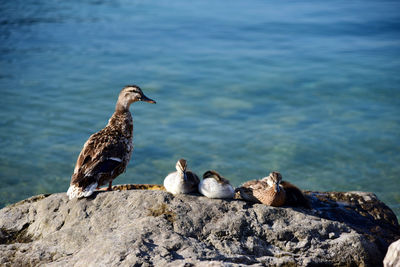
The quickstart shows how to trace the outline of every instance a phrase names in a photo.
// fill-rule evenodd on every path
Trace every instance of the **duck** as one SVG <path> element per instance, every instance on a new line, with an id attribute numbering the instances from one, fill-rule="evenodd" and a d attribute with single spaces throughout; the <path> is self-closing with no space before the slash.
<path id="1" fill-rule="evenodd" d="M 217 172 L 214 170 L 208 170 L 203 175 L 203 180 L 199 184 L 198 189 L 201 194 L 209 198 L 230 199 L 234 197 L 235 192 L 233 188 L 227 179 L 223 177 Z"/>
<path id="2" fill-rule="evenodd" d="M 164 180 L 164 186 L 166 190 L 174 195 L 181 194 L 186 194 L 194 192 L 198 190 L 198 185 L 200 181 L 197 175 L 193 172 L 187 169 L 187 161 L 184 159 L 179 159 L 176 164 L 176 172 L 173 172 L 167 175 Z"/>
<path id="3" fill-rule="evenodd" d="M 248 201 L 252 202 L 265 204 L 265 205 L 278 207 L 284 205 L 286 196 L 285 191 L 280 184 L 282 177 L 279 172 L 272 172 L 269 176 L 264 178 L 260 180 L 254 180 L 246 182 L 240 187 L 237 190 L 242 198 Z"/>
<path id="4" fill-rule="evenodd" d="M 282 176 L 279 172 L 273 171 L 268 176 L 258 180 L 254 180 L 246 182 L 240 187 L 235 191 L 239 192 L 240 196 L 241 197 L 246 200 L 252 202 L 265 204 L 271 206 L 278 207 L 286 205 L 287 206 L 302 207 L 310 209 L 310 205 L 308 201 L 300 189 L 294 185 L 286 181 L 282 181 Z"/>
<path id="5" fill-rule="evenodd" d="M 96 189 L 108 183 L 108 191 L 112 191 L 112 181 L 119 175 L 124 172 L 130 160 L 133 150 L 133 144 L 132 140 L 133 134 L 133 122 L 131 113 L 129 110 L 131 104 L 135 102 L 141 101 L 155 104 L 155 101 L 145 96 L 141 88 L 136 85 L 126 85 L 120 92 L 116 103 L 115 110 L 105 127 L 98 132 L 91 135 L 84 145 L 78 157 L 71 179 L 69 188 L 67 192 L 69 199 L 87 197 L 91 196 Z"/>

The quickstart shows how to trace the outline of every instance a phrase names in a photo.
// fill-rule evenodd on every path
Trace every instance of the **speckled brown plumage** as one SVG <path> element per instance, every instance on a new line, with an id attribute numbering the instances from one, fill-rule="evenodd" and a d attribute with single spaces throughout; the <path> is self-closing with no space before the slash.
<path id="1" fill-rule="evenodd" d="M 146 97 L 138 86 L 130 85 L 122 89 L 119 95 L 115 110 L 108 123 L 105 128 L 94 134 L 88 139 L 78 157 L 67 194 L 70 198 L 79 197 L 77 198 L 90 196 L 96 188 L 109 183 L 109 190 L 111 190 L 111 183 L 116 177 L 125 171 L 126 167 L 130 160 L 133 149 L 132 137 L 133 133 L 133 122 L 131 114 L 129 110 L 130 104 L 139 101 L 144 101 L 154 103 L 156 102 Z"/>
<path id="2" fill-rule="evenodd" d="M 252 202 L 261 203 L 272 206 L 276 206 L 276 207 L 285 205 L 290 206 L 295 206 L 307 208 L 311 208 L 308 201 L 299 188 L 288 182 L 282 180 L 282 175 L 278 172 L 272 172 L 266 177 L 260 180 L 254 180 L 246 182 L 240 187 L 236 190 L 239 197 Z"/>
<path id="3" fill-rule="evenodd" d="M 119 175 L 123 173 L 131 157 L 133 149 L 132 139 L 133 131 L 133 125 L 131 113 L 128 111 L 126 112 L 115 112 L 104 129 L 92 135 L 85 144 L 79 156 L 75 167 L 75 171 L 71 179 L 71 184 L 75 184 L 83 188 L 88 186 L 96 180 L 99 186 L 104 185 L 111 181 Z M 120 159 L 120 162 L 116 159 Z"/>
<path id="4" fill-rule="evenodd" d="M 266 182 L 258 180 L 253 180 L 251 181 L 245 182 L 242 186 L 237 189 L 239 192 L 241 197 L 246 200 L 251 202 L 260 203 L 271 206 L 283 206 L 285 203 L 285 192 L 282 187 L 279 192 L 275 192 L 273 187 L 269 186 Z"/>
<path id="5" fill-rule="evenodd" d="M 257 190 L 252 190 L 253 196 L 257 199 L 263 204 L 277 207 L 285 205 L 286 194 L 284 189 L 282 187 L 279 192 L 275 192 L 273 188 L 272 187 L 268 187 L 268 188 Z"/>

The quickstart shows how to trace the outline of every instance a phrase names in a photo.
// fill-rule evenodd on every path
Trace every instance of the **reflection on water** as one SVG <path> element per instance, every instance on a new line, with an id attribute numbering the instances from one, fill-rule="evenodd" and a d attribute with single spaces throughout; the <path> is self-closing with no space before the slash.
<path id="1" fill-rule="evenodd" d="M 135 151 L 127 172 L 117 179 L 115 183 L 160 183 L 168 172 L 173 171 L 176 159 L 186 157 L 190 167 L 200 174 L 208 169 L 216 169 L 237 185 L 246 180 L 263 176 L 273 170 L 280 170 L 285 178 L 305 189 L 316 190 L 358 190 L 374 192 L 400 215 L 400 153 L 399 88 L 400 46 L 399 3 L 392 1 L 363 1 L 343 2 L 297 1 L 271 4 L 261 1 L 218 3 L 211 1 L 186 2 L 182 1 L 120 1 L 87 1 L 59 2 L 9 1 L 0 3 L 0 128 L 0 182 L 0 206 L 40 193 L 66 191 L 76 158 L 83 144 L 90 134 L 104 127 L 113 110 L 118 92 L 125 84 L 138 83 L 148 96 L 157 100 L 157 105 L 134 104 L 132 108 L 135 122 Z"/>

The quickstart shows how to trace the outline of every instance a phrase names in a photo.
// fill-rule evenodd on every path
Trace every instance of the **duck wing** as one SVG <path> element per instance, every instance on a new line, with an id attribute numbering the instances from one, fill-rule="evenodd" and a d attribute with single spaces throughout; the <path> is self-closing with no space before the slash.
<path id="1" fill-rule="evenodd" d="M 100 176 L 107 178 L 113 178 L 123 172 L 125 168 L 126 147 L 125 144 L 118 134 L 112 133 L 106 133 L 105 129 L 91 136 L 84 146 L 78 158 L 75 168 L 74 173 L 71 178 L 71 184 L 76 184 L 80 187 L 85 187 L 95 182 L 99 183 Z"/>
<path id="2" fill-rule="evenodd" d="M 198 176 L 193 172 L 189 170 L 190 171 L 186 171 L 187 181 L 187 183 L 191 185 L 192 186 L 194 187 L 192 188 L 197 188 L 197 187 L 200 182 L 200 180 Z"/>
<path id="3" fill-rule="evenodd" d="M 269 187 L 267 183 L 263 181 L 259 180 L 250 180 L 252 181 L 248 181 L 243 184 L 242 185 L 241 187 L 249 188 L 255 190 L 268 188 Z"/>
<path id="4" fill-rule="evenodd" d="M 253 189 L 252 189 L 248 187 L 237 187 L 235 191 L 239 193 L 238 196 L 239 197 L 244 200 L 256 203 L 260 203 L 259 199 L 254 195 Z"/>

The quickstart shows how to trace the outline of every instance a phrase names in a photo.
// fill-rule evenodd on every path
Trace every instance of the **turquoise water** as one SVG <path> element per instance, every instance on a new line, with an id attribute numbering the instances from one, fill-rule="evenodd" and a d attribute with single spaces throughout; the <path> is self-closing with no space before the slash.
<path id="1" fill-rule="evenodd" d="M 44 1 L 17 0 L 0 2 L 0 182 L 0 207 L 36 194 L 66 191 L 77 156 L 88 136 L 104 127 L 113 111 L 119 90 L 126 84 L 137 83 L 150 98 L 157 100 L 157 104 L 137 103 L 131 107 L 135 122 L 135 152 L 126 173 L 117 178 L 116 183 L 161 183 L 167 173 L 173 171 L 176 160 L 181 157 L 186 158 L 191 169 L 200 174 L 209 169 L 216 169 L 237 185 L 246 180 L 262 177 L 274 169 L 280 171 L 284 178 L 307 190 L 341 191 L 358 190 L 374 192 L 399 215 L 400 205 L 400 3 L 396 1 L 172 1 Z"/>

